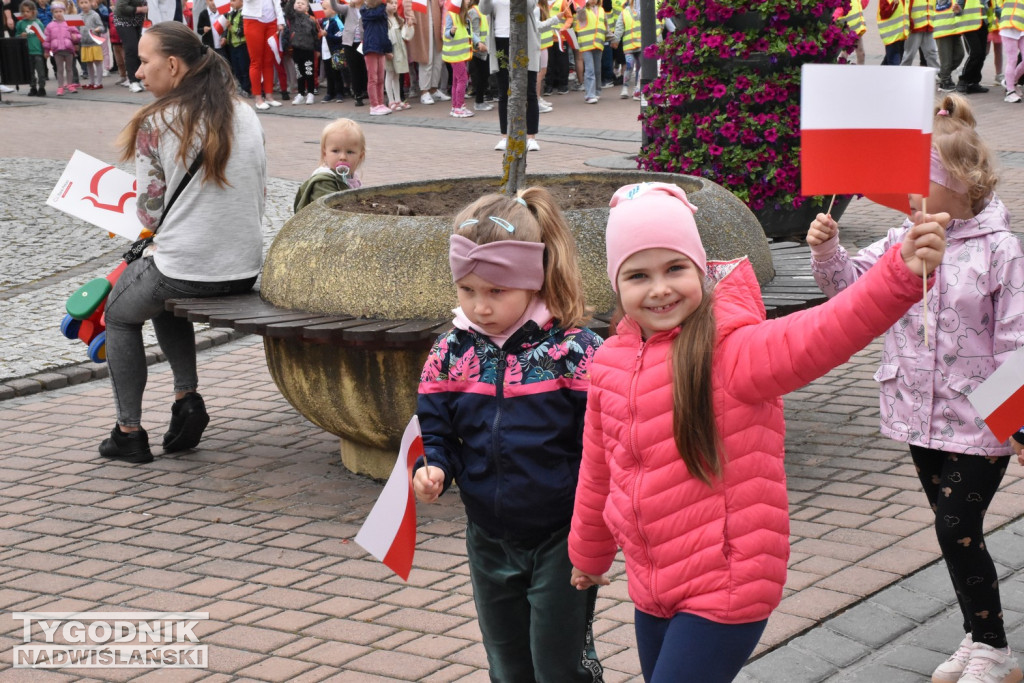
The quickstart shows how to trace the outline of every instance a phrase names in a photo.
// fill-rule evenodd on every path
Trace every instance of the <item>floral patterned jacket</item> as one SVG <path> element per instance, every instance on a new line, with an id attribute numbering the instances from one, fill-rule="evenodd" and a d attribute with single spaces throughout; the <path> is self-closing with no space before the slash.
<path id="1" fill-rule="evenodd" d="M 445 470 L 445 489 L 455 480 L 470 520 L 495 537 L 521 541 L 540 540 L 570 523 L 582 454 L 582 435 L 591 360 L 602 339 L 588 328 L 563 329 L 550 322 L 542 328 L 530 320 L 499 349 L 485 336 L 457 328 L 437 338 L 421 375 L 417 410 L 428 463 Z"/>

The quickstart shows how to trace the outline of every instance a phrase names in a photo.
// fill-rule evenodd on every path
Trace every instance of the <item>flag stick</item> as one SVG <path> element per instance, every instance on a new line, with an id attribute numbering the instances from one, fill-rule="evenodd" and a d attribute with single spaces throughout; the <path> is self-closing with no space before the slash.
<path id="1" fill-rule="evenodd" d="M 928 319 L 927 296 L 927 268 L 924 266 L 922 277 L 923 295 L 922 299 L 923 315 L 923 323 L 924 339 L 926 347 L 929 347 L 928 334 Z M 926 197 L 922 197 L 922 221 L 926 215 Z"/>
<path id="2" fill-rule="evenodd" d="M 831 210 L 833 207 L 836 196 L 837 195 L 833 194 L 826 212 L 826 215 L 830 216 L 831 214 Z"/>

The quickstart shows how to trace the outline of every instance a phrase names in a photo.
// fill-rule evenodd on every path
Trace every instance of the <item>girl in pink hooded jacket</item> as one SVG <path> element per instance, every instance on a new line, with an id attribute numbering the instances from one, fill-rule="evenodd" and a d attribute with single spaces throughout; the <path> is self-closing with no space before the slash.
<path id="1" fill-rule="evenodd" d="M 75 57 L 76 47 L 80 42 L 80 35 L 77 28 L 68 24 L 65 18 L 65 3 L 57 1 L 50 4 L 53 20 L 45 27 L 43 44 L 44 52 L 53 55 L 55 62 L 55 75 L 58 82 L 57 95 L 63 96 L 67 87 L 73 93 L 77 87 L 72 81 L 72 63 Z"/>
<path id="2" fill-rule="evenodd" d="M 1003 622 L 997 572 L 983 539 L 983 517 L 1008 466 L 1012 445 L 998 442 L 967 398 L 1024 340 L 1024 254 L 1015 235 L 1009 231 L 1009 212 L 993 191 L 997 181 L 988 149 L 978 136 L 967 100 L 959 95 L 946 95 L 933 123 L 931 179 L 927 208 L 947 212 L 953 217 L 947 229 L 947 248 L 925 316 L 919 302 L 886 333 L 881 364 L 875 376 L 881 387 L 881 432 L 888 437 L 908 443 L 921 482 L 935 516 L 935 530 L 963 615 L 966 635 L 956 652 L 934 671 L 933 682 L 1021 681 L 1021 672 L 1008 647 Z M 913 226 L 910 220 L 852 258 L 838 242 L 838 224 L 823 213 L 812 223 L 806 240 L 812 246 L 814 278 L 823 291 L 830 296 L 852 284 Z M 921 196 L 911 195 L 910 205 L 920 207 Z"/>
<path id="3" fill-rule="evenodd" d="M 584 448 L 569 541 L 572 581 L 579 590 L 602 583 L 619 547 L 623 549 L 630 595 L 636 605 L 635 628 L 643 678 L 650 683 L 689 680 L 711 683 L 731 681 L 754 649 L 770 615 L 781 599 L 789 554 L 782 395 L 808 383 L 842 363 L 899 319 L 921 295 L 921 275 L 936 268 L 945 249 L 940 222 L 919 224 L 846 294 L 816 308 L 767 322 L 754 270 L 745 258 L 726 263 L 707 263 L 689 201 L 679 187 L 660 182 L 623 187 L 612 197 L 606 237 L 609 276 L 624 314 L 615 334 L 594 355 L 583 436 Z"/>

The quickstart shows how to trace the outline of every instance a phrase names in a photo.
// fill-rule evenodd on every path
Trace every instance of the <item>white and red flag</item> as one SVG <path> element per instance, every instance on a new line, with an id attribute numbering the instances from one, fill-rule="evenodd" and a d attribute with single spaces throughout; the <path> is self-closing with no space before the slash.
<path id="1" fill-rule="evenodd" d="M 1000 441 L 1004 441 L 1024 426 L 1024 346 L 1010 355 L 979 387 L 967 396 L 994 435 Z"/>
<path id="2" fill-rule="evenodd" d="M 311 2 L 309 7 L 317 21 L 320 22 L 324 20 L 326 16 L 323 6 L 322 2 Z"/>
<path id="3" fill-rule="evenodd" d="M 221 15 L 225 15 L 229 13 L 231 9 L 230 4 L 230 0 L 214 0 L 217 13 Z"/>
<path id="4" fill-rule="evenodd" d="M 89 31 L 90 36 L 95 43 L 102 46 L 106 41 L 106 36 L 102 34 L 94 33 L 93 31 Z"/>
<path id="5" fill-rule="evenodd" d="M 220 15 L 213 23 L 213 28 L 219 36 L 223 36 L 228 27 L 229 23 L 228 18 L 224 15 Z"/>
<path id="6" fill-rule="evenodd" d="M 909 213 L 908 194 L 928 195 L 935 70 L 927 67 L 909 67 L 859 66 L 814 64 L 803 66 L 801 77 L 801 195 L 862 194 L 877 202 Z"/>
<path id="7" fill-rule="evenodd" d="M 68 26 L 80 27 L 84 27 L 84 18 L 79 14 L 65 13 L 65 20 Z"/>
<path id="8" fill-rule="evenodd" d="M 282 60 L 276 35 L 272 35 L 267 38 L 267 43 L 270 48 L 273 55 L 277 63 L 280 64 Z"/>
<path id="9" fill-rule="evenodd" d="M 27 30 L 37 37 L 40 41 L 44 41 L 44 35 L 42 30 L 37 24 L 32 24 L 28 26 Z"/>
<path id="10" fill-rule="evenodd" d="M 412 487 L 412 470 L 417 460 L 425 454 L 418 418 L 414 415 L 407 426 L 402 438 L 400 450 L 394 468 L 379 497 L 354 540 L 374 557 L 381 561 L 403 579 L 407 580 L 412 567 L 416 538 L 416 512 L 415 499 Z"/>
<path id="11" fill-rule="evenodd" d="M 413 11 L 426 14 L 428 11 L 427 0 L 411 0 L 411 3 Z"/>

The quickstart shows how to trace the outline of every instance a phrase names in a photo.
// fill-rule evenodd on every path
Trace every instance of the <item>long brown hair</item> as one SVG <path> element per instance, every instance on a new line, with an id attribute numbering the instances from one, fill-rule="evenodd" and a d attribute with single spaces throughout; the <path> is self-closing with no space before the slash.
<path id="1" fill-rule="evenodd" d="M 213 50 L 206 48 L 195 33 L 179 22 L 165 21 L 150 27 L 146 34 L 156 39 L 159 51 L 166 57 L 176 57 L 188 68 L 180 83 L 172 90 L 141 109 L 122 131 L 117 141 L 122 150 L 122 161 L 131 160 L 135 154 L 137 137 L 144 122 L 151 117 L 157 117 L 179 140 L 178 161 L 187 168 L 199 151 L 203 152 L 202 169 L 205 177 L 220 187 L 229 185 L 224 171 L 231 154 L 235 99 L 234 79 L 228 63 Z"/>
<path id="2" fill-rule="evenodd" d="M 544 282 L 538 294 L 562 328 L 569 328 L 581 325 L 589 315 L 584 303 L 583 286 L 578 264 L 578 256 L 575 241 L 562 212 L 549 192 L 541 187 L 533 187 L 519 191 L 517 199 L 498 194 L 485 195 L 459 212 L 455 219 L 455 233 L 482 244 L 509 239 L 543 243 L 546 247 L 544 253 Z M 515 226 L 515 232 L 511 234 L 487 218 L 493 216 L 507 221 Z M 462 227 L 465 222 L 472 218 L 480 222 Z"/>
<path id="3" fill-rule="evenodd" d="M 715 417 L 712 386 L 712 370 L 716 331 L 716 324 L 713 309 L 713 291 L 706 288 L 701 303 L 681 324 L 679 333 L 673 343 L 671 366 L 673 378 L 673 429 L 675 443 L 682 459 L 691 475 L 709 485 L 722 475 L 721 442 Z"/>

